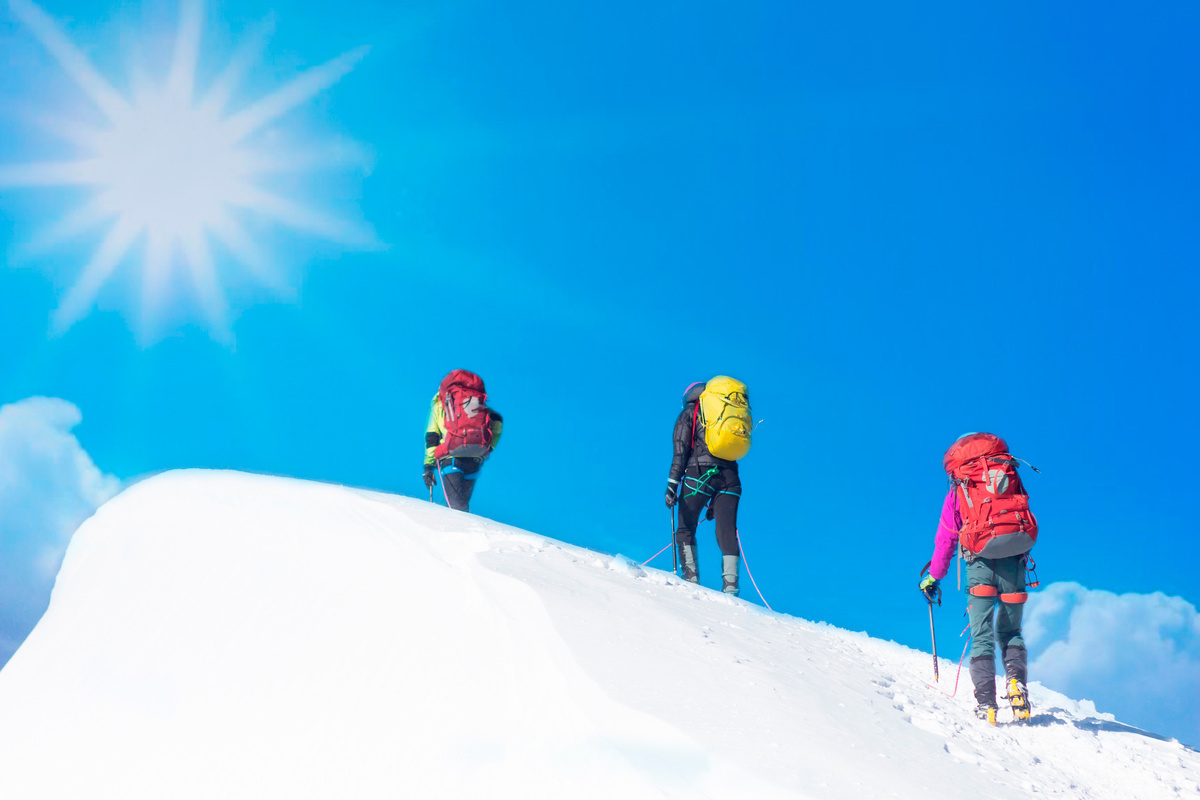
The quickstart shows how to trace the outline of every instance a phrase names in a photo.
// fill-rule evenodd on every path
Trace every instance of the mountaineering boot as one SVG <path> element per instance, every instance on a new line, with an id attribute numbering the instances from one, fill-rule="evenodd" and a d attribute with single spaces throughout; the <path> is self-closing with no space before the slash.
<path id="1" fill-rule="evenodd" d="M 1014 720 L 1024 720 L 1029 718 L 1031 714 L 1031 705 L 1029 701 L 1026 685 L 1027 679 L 1027 652 L 1024 646 L 1008 646 L 1004 652 L 1004 658 L 1006 677 L 1005 684 L 1006 690 L 1005 699 L 1009 700 L 1013 712 Z"/>
<path id="2" fill-rule="evenodd" d="M 699 581 L 698 574 L 697 549 L 695 544 L 679 544 L 680 558 L 680 564 L 682 576 L 685 581 L 697 583 Z"/>
<path id="3" fill-rule="evenodd" d="M 1013 679 L 1023 685 L 1027 683 L 1027 651 L 1025 647 L 1017 645 L 1011 645 L 1005 648 L 1003 657 L 1005 668 L 1006 678 Z"/>
<path id="4" fill-rule="evenodd" d="M 735 596 L 739 596 L 739 578 L 738 571 L 740 557 L 735 555 L 723 555 L 723 592 Z"/>
<path id="5" fill-rule="evenodd" d="M 1031 715 L 1031 709 L 1025 684 L 1020 682 L 1015 678 L 1009 678 L 1007 682 L 1007 693 L 1004 698 L 1009 701 L 1013 711 L 1014 720 L 1027 720 Z"/>
<path id="6" fill-rule="evenodd" d="M 975 712 L 978 718 L 987 720 L 991 724 L 995 724 L 996 698 L 995 665 L 994 656 L 989 654 L 972 658 L 970 664 L 970 673 L 974 688 L 974 694 L 977 704 Z"/>
<path id="7" fill-rule="evenodd" d="M 997 724 L 996 721 L 997 708 L 995 705 L 979 704 L 975 710 L 975 714 L 978 719 L 986 721 L 993 726 Z"/>

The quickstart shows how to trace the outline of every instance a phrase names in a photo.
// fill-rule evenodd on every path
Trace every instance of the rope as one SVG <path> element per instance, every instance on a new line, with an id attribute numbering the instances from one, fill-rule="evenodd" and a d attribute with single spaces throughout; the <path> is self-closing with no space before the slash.
<path id="1" fill-rule="evenodd" d="M 762 594 L 754 579 L 748 563 L 742 543 L 740 539 L 740 531 L 735 528 L 735 535 L 736 535 L 742 560 L 746 567 L 747 575 L 751 580 L 753 586 L 765 606 L 769 610 L 773 611 L 773 609 L 765 599 Z"/>
<path id="2" fill-rule="evenodd" d="M 648 565 L 652 561 L 664 552 L 674 544 L 671 542 L 644 562 L 642 562 L 642 566 Z"/>
<path id="3" fill-rule="evenodd" d="M 938 686 L 931 684 L 925 684 L 931 688 L 935 688 L 945 696 L 952 698 L 956 695 L 957 690 L 961 673 L 961 668 L 968 648 L 972 640 L 973 636 L 968 636 L 958 663 L 958 667 L 953 692 L 947 693 Z M 969 629 L 970 625 L 969 623 L 960 634 L 960 638 Z"/>

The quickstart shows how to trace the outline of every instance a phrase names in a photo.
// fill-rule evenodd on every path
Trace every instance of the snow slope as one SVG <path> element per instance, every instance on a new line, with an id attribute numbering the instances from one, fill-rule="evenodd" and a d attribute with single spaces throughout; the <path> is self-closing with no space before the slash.
<path id="1" fill-rule="evenodd" d="M 905 647 L 765 610 L 636 565 L 416 500 L 327 485 L 225 472 L 186 471 L 165 474 L 131 488 L 101 508 L 76 534 L 59 575 L 48 612 L 0 676 L 0 798 L 29 798 L 875 798 L 1175 798 L 1200 796 L 1200 753 L 1097 714 L 1092 706 L 1031 685 L 1037 717 L 1030 725 L 991 728 L 974 720 L 967 678 L 953 700 L 930 686 L 930 656 Z M 943 688 L 952 690 L 955 661 L 942 661 Z M 940 637 L 957 659 L 954 631 Z"/>

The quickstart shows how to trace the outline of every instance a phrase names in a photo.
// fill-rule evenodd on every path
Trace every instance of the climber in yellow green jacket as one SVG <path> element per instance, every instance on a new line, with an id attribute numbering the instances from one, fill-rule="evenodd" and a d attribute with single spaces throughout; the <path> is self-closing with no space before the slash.
<path id="1" fill-rule="evenodd" d="M 501 415 L 486 405 L 487 396 L 480 376 L 457 368 L 444 378 L 432 402 L 425 437 L 424 483 L 431 490 L 436 485 L 435 468 L 440 472 L 444 497 L 448 507 L 469 512 L 469 502 L 483 463 L 498 444 L 503 424 Z"/>

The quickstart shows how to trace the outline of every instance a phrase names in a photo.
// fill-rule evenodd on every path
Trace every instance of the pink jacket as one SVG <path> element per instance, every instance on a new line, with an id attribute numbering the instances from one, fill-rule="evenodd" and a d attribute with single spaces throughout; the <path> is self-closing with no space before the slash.
<path id="1" fill-rule="evenodd" d="M 930 573 L 935 579 L 942 580 L 948 572 L 950 564 L 954 557 L 962 522 L 957 503 L 957 492 L 952 488 L 947 494 L 944 502 L 936 535 L 934 551 L 930 566 Z"/>

